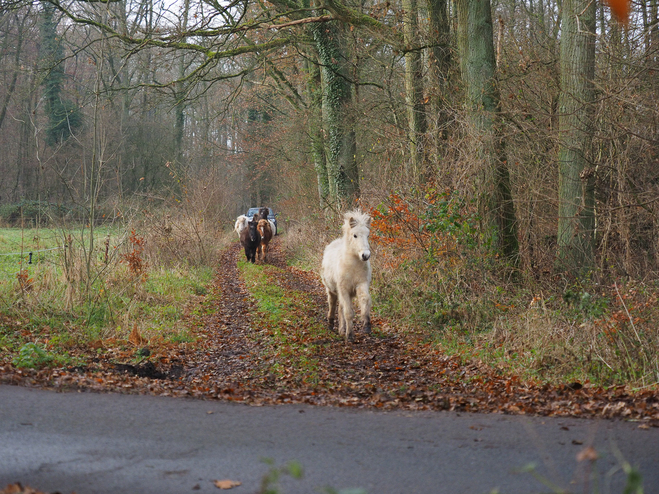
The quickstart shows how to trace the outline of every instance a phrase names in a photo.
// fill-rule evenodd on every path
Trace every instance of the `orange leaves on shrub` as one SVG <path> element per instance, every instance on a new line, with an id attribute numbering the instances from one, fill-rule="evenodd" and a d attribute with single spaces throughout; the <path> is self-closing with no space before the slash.
<path id="1" fill-rule="evenodd" d="M 142 254 L 144 250 L 145 239 L 137 234 L 133 229 L 129 238 L 129 240 L 133 250 L 122 255 L 122 260 L 128 264 L 129 271 L 136 276 L 145 275 L 146 263 L 142 257 Z"/>
<path id="2" fill-rule="evenodd" d="M 29 291 L 33 288 L 34 279 L 29 277 L 28 269 L 21 269 L 16 275 L 17 280 L 22 291 Z"/>
<path id="3" fill-rule="evenodd" d="M 388 204 L 379 209 L 373 208 L 368 212 L 372 218 L 371 226 L 372 230 L 371 238 L 375 244 L 384 247 L 379 254 L 387 268 L 396 269 L 404 262 L 412 257 L 417 250 L 424 245 L 428 232 L 420 232 L 420 226 L 421 222 L 417 214 L 412 211 L 409 204 L 398 195 L 394 193 L 387 198 Z"/>
<path id="4" fill-rule="evenodd" d="M 615 285 L 610 287 L 609 296 L 611 303 L 611 309 L 604 317 L 594 320 L 595 325 L 601 329 L 601 333 L 611 343 L 615 343 L 618 338 L 627 336 L 637 341 L 638 337 L 637 327 L 643 326 L 656 327 L 656 307 L 659 300 L 659 293 L 652 291 L 648 293 L 640 293 L 632 287 L 621 293 L 617 289 Z"/>
<path id="5" fill-rule="evenodd" d="M 454 194 L 449 191 L 437 191 L 431 184 L 425 192 L 424 197 L 415 204 L 395 193 L 390 194 L 382 204 L 370 210 L 372 231 L 371 236 L 374 243 L 382 248 L 377 253 L 386 268 L 396 269 L 409 260 L 416 260 L 426 255 L 426 261 L 441 262 L 452 264 L 458 261 L 458 244 L 468 236 L 472 234 L 470 225 L 466 230 L 464 226 L 469 224 L 471 212 L 464 208 L 465 204 Z"/>

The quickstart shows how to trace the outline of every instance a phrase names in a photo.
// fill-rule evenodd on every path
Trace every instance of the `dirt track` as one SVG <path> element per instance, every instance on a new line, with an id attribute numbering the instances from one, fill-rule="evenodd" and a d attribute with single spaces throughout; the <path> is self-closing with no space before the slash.
<path id="1" fill-rule="evenodd" d="M 113 360 L 110 354 L 85 369 L 48 369 L 40 371 L 21 371 L 8 364 L 0 368 L 0 382 L 71 389 L 185 396 L 246 402 L 254 404 L 292 403 L 394 409 L 448 410 L 588 417 L 611 417 L 645 419 L 647 425 L 659 424 L 659 396 L 653 391 L 631 394 L 620 388 L 606 390 L 575 384 L 554 386 L 523 383 L 514 376 L 503 375 L 477 362 L 462 364 L 456 358 L 444 356 L 439 349 L 397 329 L 390 323 L 374 318 L 374 333 L 366 336 L 357 330 L 355 344 L 347 345 L 328 330 L 327 339 L 313 341 L 313 357 L 318 363 L 319 383 L 312 385 L 300 383 L 295 377 L 275 379 L 264 371 L 258 337 L 260 321 L 253 300 L 240 279 L 236 264 L 238 257 L 243 255 L 237 243 L 222 255 L 212 291 L 206 303 L 206 314 L 196 330 L 198 341 L 196 345 L 176 347 L 167 355 L 154 356 L 146 363 L 135 366 Z M 311 315 L 321 322 L 326 312 L 324 290 L 317 275 L 287 267 L 276 238 L 268 262 L 278 268 L 272 281 L 285 289 L 302 291 L 312 296 L 315 305 Z M 289 332 L 297 331 L 298 324 L 292 320 Z"/>

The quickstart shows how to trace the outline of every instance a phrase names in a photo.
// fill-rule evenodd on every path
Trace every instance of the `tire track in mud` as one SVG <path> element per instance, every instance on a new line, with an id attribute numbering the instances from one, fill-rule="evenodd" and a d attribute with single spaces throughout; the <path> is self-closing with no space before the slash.
<path id="1" fill-rule="evenodd" d="M 252 379 L 251 370 L 259 364 L 255 359 L 259 352 L 255 341 L 246 336 L 252 331 L 252 316 L 255 304 L 241 282 L 236 262 L 241 253 L 238 243 L 224 252 L 220 259 L 212 291 L 213 306 L 208 308 L 211 313 L 205 321 L 200 348 L 188 363 L 186 381 L 191 384 L 202 382 L 213 383 L 216 388 L 241 386 L 243 382 L 248 382 Z"/>

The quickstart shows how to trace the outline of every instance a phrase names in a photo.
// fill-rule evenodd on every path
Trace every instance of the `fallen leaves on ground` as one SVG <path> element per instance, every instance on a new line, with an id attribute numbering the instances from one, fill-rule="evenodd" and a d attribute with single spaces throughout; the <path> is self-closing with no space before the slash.
<path id="1" fill-rule="evenodd" d="M 354 344 L 345 345 L 337 334 L 325 330 L 321 338 L 312 328 L 324 323 L 326 304 L 324 290 L 317 274 L 287 267 L 282 251 L 274 240 L 268 259 L 270 281 L 283 289 L 305 294 L 305 303 L 286 319 L 286 347 L 265 346 L 270 329 L 257 312 L 255 302 L 241 280 L 236 264 L 240 251 L 237 244 L 223 254 L 211 292 L 206 298 L 204 315 L 190 327 L 197 337 L 197 343 L 151 349 L 147 360 L 139 364 L 125 364 L 135 357 L 135 349 L 123 350 L 107 341 L 104 352 L 84 368 L 28 370 L 15 368 L 10 362 L 0 363 L 0 382 L 29 386 L 193 397 L 241 402 L 253 405 L 292 403 L 389 410 L 443 410 L 560 416 L 617 418 L 638 420 L 643 426 L 659 426 L 659 392 L 653 388 L 633 393 L 625 387 L 604 388 L 583 384 L 552 385 L 532 383 L 474 361 L 465 363 L 454 357 L 445 355 L 438 348 L 412 333 L 398 329 L 393 322 L 373 318 L 374 331 L 369 335 L 357 332 Z M 296 367 L 302 357 L 310 362 L 309 375 L 302 375 Z"/>
<path id="2" fill-rule="evenodd" d="M 134 322 L 133 328 L 130 334 L 129 338 L 129 342 L 136 346 L 141 346 L 147 343 L 147 340 L 143 337 L 141 335 L 138 328 L 138 324 Z"/>
<path id="3" fill-rule="evenodd" d="M 4 489 L 0 490 L 0 494 L 48 494 L 44 492 L 27 486 L 24 486 L 20 483 L 13 484 L 7 485 Z"/>
<path id="4" fill-rule="evenodd" d="M 215 479 L 214 484 L 217 488 L 225 490 L 234 488 L 235 487 L 242 485 L 242 483 L 238 481 L 228 480 L 216 480 Z"/>

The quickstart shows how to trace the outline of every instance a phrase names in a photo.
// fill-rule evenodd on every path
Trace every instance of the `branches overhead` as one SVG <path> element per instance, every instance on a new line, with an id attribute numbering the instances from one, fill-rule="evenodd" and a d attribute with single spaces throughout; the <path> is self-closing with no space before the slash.
<path id="1" fill-rule="evenodd" d="M 308 25 L 339 21 L 361 29 L 379 43 L 391 44 L 396 50 L 405 51 L 402 39 L 392 28 L 372 17 L 350 8 L 337 0 L 329 0 L 316 8 L 291 0 L 274 0 L 271 5 L 248 0 L 221 2 L 217 0 L 198 0 L 185 5 L 190 7 L 185 13 L 178 4 L 157 4 L 152 0 L 140 0 L 124 2 L 117 0 L 44 0 L 75 25 L 84 26 L 102 33 L 105 39 L 118 41 L 129 49 L 129 56 L 133 56 L 138 52 L 151 49 L 191 52 L 198 56 L 196 63 L 191 64 L 189 71 L 176 77 L 178 82 L 194 79 L 222 61 L 231 64 L 242 57 L 252 55 L 262 57 L 285 48 L 314 42 L 305 30 Z M 184 26 L 181 20 L 184 16 L 191 21 Z"/>

